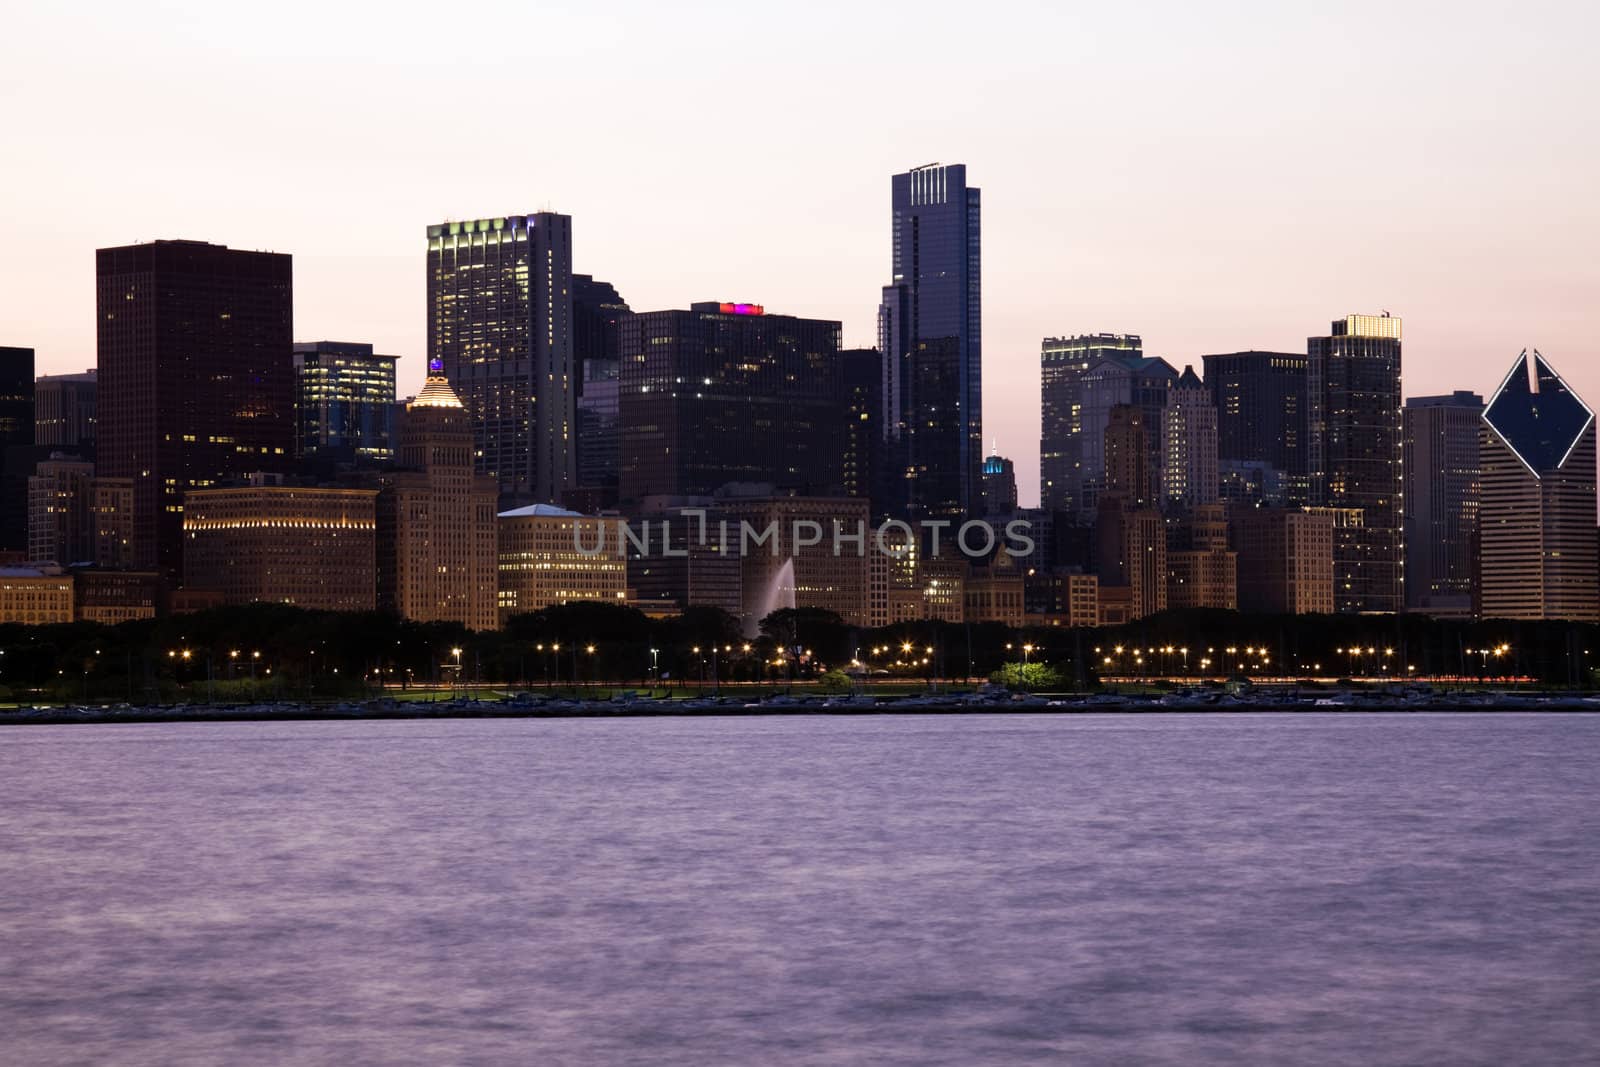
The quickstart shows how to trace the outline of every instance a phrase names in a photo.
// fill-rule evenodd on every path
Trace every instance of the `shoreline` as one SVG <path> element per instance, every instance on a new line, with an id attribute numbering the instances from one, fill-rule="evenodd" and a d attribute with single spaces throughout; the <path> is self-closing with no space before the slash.
<path id="1" fill-rule="evenodd" d="M 1422 701 L 1367 699 L 1339 702 L 1268 698 L 1225 704 L 1164 703 L 1159 700 L 1109 696 L 1004 700 L 945 700 L 899 699 L 869 703 L 812 699 L 746 704 L 694 700 L 656 701 L 522 702 L 516 701 L 382 702 L 331 704 L 38 707 L 0 710 L 0 727 L 40 725 L 105 725 L 123 723 L 358 721 L 394 721 L 440 719 L 555 719 L 911 715 L 1138 715 L 1303 714 L 1552 713 L 1569 714 L 1600 713 L 1600 698 L 1570 694 L 1532 693 L 1494 699 L 1439 698 Z"/>

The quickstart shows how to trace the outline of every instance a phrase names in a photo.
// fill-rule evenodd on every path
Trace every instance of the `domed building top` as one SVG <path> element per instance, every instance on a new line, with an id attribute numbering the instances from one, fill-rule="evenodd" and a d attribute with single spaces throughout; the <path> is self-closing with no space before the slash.
<path id="1" fill-rule="evenodd" d="M 429 372 L 422 390 L 407 406 L 439 407 L 460 409 L 464 407 L 443 374 L 442 361 L 432 358 L 429 362 Z"/>

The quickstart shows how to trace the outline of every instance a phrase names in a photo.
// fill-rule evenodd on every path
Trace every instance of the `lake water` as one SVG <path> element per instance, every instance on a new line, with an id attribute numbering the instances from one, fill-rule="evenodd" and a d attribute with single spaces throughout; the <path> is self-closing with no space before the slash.
<path id="1" fill-rule="evenodd" d="M 1517 1064 L 1594 1062 L 1600 1045 L 1600 716 L 1261 715 L 949 716 L 447 721 L 17 727 L 0 731 L 0 1059 L 9 1064 L 99 1063 L 950 1064 Z"/>

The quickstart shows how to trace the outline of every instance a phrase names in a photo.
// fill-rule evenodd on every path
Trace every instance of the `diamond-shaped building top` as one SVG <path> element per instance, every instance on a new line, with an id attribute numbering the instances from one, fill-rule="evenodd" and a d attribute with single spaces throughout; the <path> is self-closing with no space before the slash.
<path id="1" fill-rule="evenodd" d="M 1524 350 L 1483 412 L 1483 420 L 1493 432 L 1536 477 L 1561 469 L 1594 419 L 1593 412 L 1554 370 L 1536 349 L 1533 353 L 1531 371 L 1528 353 Z"/>

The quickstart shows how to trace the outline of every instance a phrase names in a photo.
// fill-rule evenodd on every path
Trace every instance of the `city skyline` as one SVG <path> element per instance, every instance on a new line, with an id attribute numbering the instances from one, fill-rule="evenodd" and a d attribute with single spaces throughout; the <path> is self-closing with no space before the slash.
<path id="1" fill-rule="evenodd" d="M 549 121 L 584 152 L 515 144 L 470 175 L 421 134 L 444 113 L 413 74 L 430 54 L 431 26 L 402 14 L 373 29 L 335 16 L 327 32 L 290 39 L 273 26 L 245 36 L 226 15 L 201 11 L 152 31 L 107 8 L 44 68 L 41 48 L 10 61 L 3 91 L 33 152 L 12 183 L 29 212 L 6 219 L 8 245 L 19 251 L 1 271 L 0 341 L 36 349 L 39 375 L 78 372 L 93 365 L 92 250 L 156 238 L 189 238 L 296 256 L 295 340 L 358 338 L 400 355 L 401 394 L 420 388 L 426 347 L 423 285 L 414 236 L 428 222 L 548 206 L 575 218 L 574 269 L 612 280 L 637 311 L 680 307 L 709 295 L 760 302 L 779 313 L 843 321 L 845 347 L 872 343 L 888 233 L 884 175 L 936 160 L 965 163 L 984 196 L 985 423 L 1016 467 L 1023 504 L 1035 499 L 1039 339 L 1102 332 L 1140 333 L 1148 353 L 1181 367 L 1210 352 L 1296 351 L 1329 315 L 1390 309 L 1407 320 L 1406 396 L 1493 389 L 1509 353 L 1536 346 L 1566 368 L 1579 394 L 1600 395 L 1600 367 L 1584 357 L 1600 315 L 1589 298 L 1600 272 L 1585 253 L 1600 225 L 1584 189 L 1594 184 L 1596 154 L 1577 136 L 1596 77 L 1575 49 L 1593 30 L 1593 12 L 1551 9 L 1543 22 L 1472 10 L 1446 21 L 1419 12 L 1189 13 L 1027 12 L 1029 35 L 931 18 L 907 29 L 928 53 L 956 57 L 964 35 L 1008 32 L 1007 44 L 957 86 L 932 86 L 929 108 L 886 131 L 877 117 L 909 59 L 802 93 L 782 86 L 789 59 L 753 61 L 688 41 L 715 22 L 624 8 L 617 16 L 496 13 L 509 38 L 519 24 L 566 43 L 548 74 L 518 74 L 562 102 L 579 100 L 555 81 L 604 58 L 648 61 Z M 583 132 L 596 110 L 626 104 L 636 149 L 672 156 L 684 116 L 726 114 L 729 85 L 746 87 L 739 108 L 760 121 L 719 123 L 747 138 L 788 125 L 831 136 L 827 168 L 772 168 L 767 155 L 735 153 L 641 183 L 619 144 Z M 97 94 L 138 54 L 141 77 L 117 90 L 146 117 L 94 145 L 77 135 Z M 792 30 L 850 65 L 893 12 L 852 12 L 851 34 L 826 17 Z M 218 102 L 194 101 L 184 78 L 160 73 L 162 57 L 191 54 L 206 39 L 227 47 L 202 63 Z M 643 91 L 674 44 L 711 54 L 699 76 Z M 339 57 L 333 86 L 284 86 L 275 67 L 322 67 Z M 15 40 L 48 41 L 65 30 L 57 15 L 24 11 Z M 143 166 L 113 183 L 85 152 L 137 155 Z M 772 17 L 755 13 L 709 30 L 718 40 L 758 32 Z M 493 105 L 482 115 L 450 118 L 477 135 L 507 118 Z M 289 152 L 335 160 L 337 167 L 265 166 Z M 1302 57 L 1344 49 L 1355 58 L 1322 71 Z M 1099 84 L 1112 55 L 1124 66 L 1119 92 Z M 177 136 L 178 148 L 159 157 L 140 145 Z M 28 84 L 61 85 L 64 91 L 22 101 Z M 1082 66 L 1059 61 L 1066 43 L 1088 55 Z M 197 121 L 209 124 L 206 139 L 178 138 Z M 1094 165 L 1066 167 L 1086 145 Z M 490 88 L 504 75 L 468 74 Z M 323 123 L 295 122 L 314 107 Z"/>

